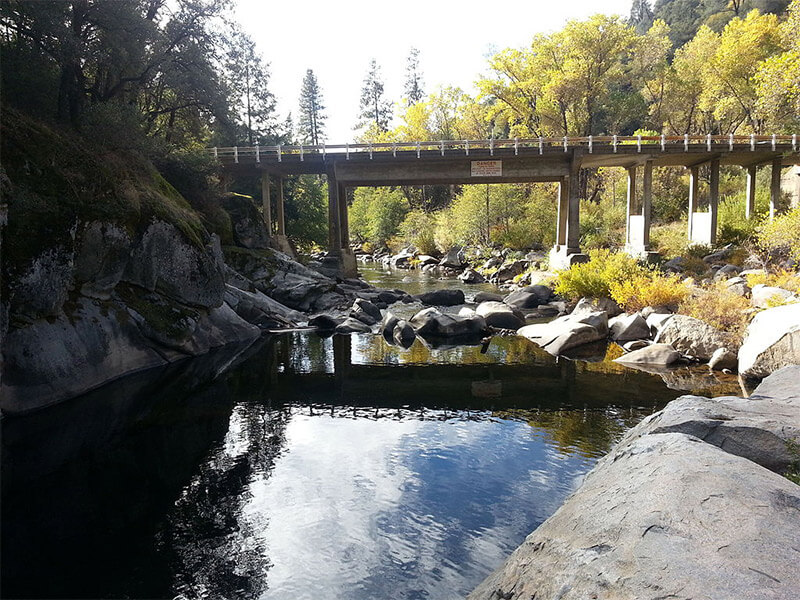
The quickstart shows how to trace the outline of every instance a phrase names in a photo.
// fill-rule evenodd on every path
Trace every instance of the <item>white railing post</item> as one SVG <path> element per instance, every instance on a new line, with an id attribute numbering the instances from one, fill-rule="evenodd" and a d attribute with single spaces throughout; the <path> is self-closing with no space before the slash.
<path id="1" fill-rule="evenodd" d="M 349 143 L 347 143 L 346 146 L 346 160 L 350 160 L 350 156 Z"/>
<path id="2" fill-rule="evenodd" d="M 593 136 L 591 135 L 589 136 L 589 140 L 588 147 L 589 153 L 593 153 Z"/>
<path id="3" fill-rule="evenodd" d="M 282 153 L 281 146 L 279 143 L 277 146 L 277 154 L 278 162 L 282 162 Z"/>
<path id="4" fill-rule="evenodd" d="M 518 145 L 519 147 L 518 139 L 519 138 L 515 137 L 514 144 L 515 155 L 518 155 Z"/>
<path id="5" fill-rule="evenodd" d="M 735 134 L 731 133 L 729 135 L 729 150 L 732 151 L 733 151 L 734 147 L 734 135 Z"/>
<path id="6" fill-rule="evenodd" d="M 493 156 L 494 154 L 494 139 L 492 136 L 489 141 L 490 141 L 490 155 Z"/>
<path id="7" fill-rule="evenodd" d="M 234 149 L 234 159 L 235 163 L 237 163 L 239 162 L 238 155 L 238 146 L 235 146 Z"/>
<path id="8" fill-rule="evenodd" d="M 443 138 L 441 141 L 441 155 L 444 156 L 445 154 L 445 146 Z"/>
<path id="9" fill-rule="evenodd" d="M 750 141 L 751 151 L 755 151 L 756 142 L 755 141 L 755 134 L 751 133 L 750 137 Z"/>
<path id="10" fill-rule="evenodd" d="M 416 144 L 416 153 L 418 160 L 420 157 L 420 145 L 421 145 L 419 141 L 417 141 Z"/>
<path id="11" fill-rule="evenodd" d="M 397 146 L 396 142 L 393 142 L 392 145 L 392 153 L 394 158 L 396 158 L 396 150 Z"/>
<path id="12" fill-rule="evenodd" d="M 259 144 L 256 144 L 255 148 L 256 154 L 256 162 L 259 163 L 260 163 L 260 149 Z"/>
<path id="13" fill-rule="evenodd" d="M 685 135 L 684 133 L 684 144 L 685 152 L 688 152 L 689 146 L 689 136 L 687 132 Z"/>
<path id="14" fill-rule="evenodd" d="M 637 135 L 637 151 L 640 152 L 641 152 L 641 145 L 642 137 L 641 135 Z"/>
<path id="15" fill-rule="evenodd" d="M 712 144 L 712 138 L 711 134 L 707 134 L 707 140 L 706 138 L 707 144 L 707 151 L 710 152 L 711 152 Z"/>
<path id="16" fill-rule="evenodd" d="M 213 154 L 215 159 L 218 159 L 218 149 L 219 148 L 215 147 L 213 149 Z"/>
<path id="17" fill-rule="evenodd" d="M 568 153 L 568 140 L 567 136 L 564 136 L 563 141 L 563 146 L 565 154 L 567 151 Z"/>
<path id="18" fill-rule="evenodd" d="M 302 143 L 299 147 L 300 157 L 300 161 L 303 162 L 304 160 L 304 151 Z"/>
<path id="19" fill-rule="evenodd" d="M 661 137 L 661 149 L 663 153 L 665 150 L 665 136 L 662 132 Z"/>
<path id="20" fill-rule="evenodd" d="M 539 148 L 539 153 L 540 155 L 543 154 L 543 140 L 542 136 L 539 136 L 538 140 Z"/>
<path id="21" fill-rule="evenodd" d="M 468 156 L 469 154 L 469 140 L 465 140 L 465 155 Z"/>
<path id="22" fill-rule="evenodd" d="M 615 134 L 612 139 L 613 148 L 613 152 L 616 153 L 617 153 L 618 140 L 618 136 Z"/>
<path id="23" fill-rule="evenodd" d="M 772 152 L 776 150 L 776 134 L 772 134 L 771 144 L 772 148 Z"/>
<path id="24" fill-rule="evenodd" d="M 370 143 L 368 148 L 370 160 L 374 159 L 373 158 L 373 148 L 372 143 Z"/>
<path id="25" fill-rule="evenodd" d="M 324 143 L 322 146 L 322 151 L 323 161 L 327 160 L 326 159 L 326 149 L 327 147 Z"/>

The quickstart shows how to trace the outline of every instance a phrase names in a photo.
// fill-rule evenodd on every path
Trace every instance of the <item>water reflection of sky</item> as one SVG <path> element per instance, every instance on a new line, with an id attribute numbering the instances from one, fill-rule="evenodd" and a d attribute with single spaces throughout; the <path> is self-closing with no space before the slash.
<path id="1" fill-rule="evenodd" d="M 237 529 L 260 538 L 255 542 L 243 540 L 233 546 L 262 547 L 268 567 L 265 598 L 461 598 L 488 573 L 540 522 L 555 510 L 578 477 L 590 467 L 592 460 L 556 451 L 549 438 L 524 423 L 497 419 L 483 421 L 338 418 L 323 415 L 293 414 L 285 429 L 286 448 L 269 473 L 255 472 L 248 486 Z"/>

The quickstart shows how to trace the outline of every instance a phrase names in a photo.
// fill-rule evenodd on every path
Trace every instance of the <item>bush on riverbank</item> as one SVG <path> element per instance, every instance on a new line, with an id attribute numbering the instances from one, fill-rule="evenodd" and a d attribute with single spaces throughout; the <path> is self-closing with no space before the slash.
<path id="1" fill-rule="evenodd" d="M 602 297 L 611 298 L 611 286 L 636 276 L 642 272 L 642 268 L 636 259 L 622 252 L 615 252 L 605 249 L 596 249 L 588 252 L 590 258 L 588 262 L 573 265 L 568 269 L 559 272 L 555 287 L 556 292 L 567 299 L 576 300 L 585 297 L 598 298 Z"/>
<path id="2" fill-rule="evenodd" d="M 780 257 L 790 258 L 800 262 L 800 208 L 796 208 L 784 214 L 776 217 L 773 221 L 766 223 L 758 234 L 758 243 L 766 250 Z"/>
<path id="3" fill-rule="evenodd" d="M 742 340 L 747 326 L 753 316 L 750 301 L 745 297 L 735 293 L 723 282 L 716 282 L 706 287 L 698 289 L 696 293 L 687 296 L 678 309 L 680 313 L 702 320 L 715 328 L 728 334 L 738 343 Z"/>

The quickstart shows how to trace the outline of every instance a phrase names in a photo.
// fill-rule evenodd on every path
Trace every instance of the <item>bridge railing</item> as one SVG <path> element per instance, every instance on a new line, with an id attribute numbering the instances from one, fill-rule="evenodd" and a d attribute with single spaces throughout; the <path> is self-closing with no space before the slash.
<path id="1" fill-rule="evenodd" d="M 283 145 L 236 147 L 214 147 L 206 150 L 223 163 L 259 162 L 263 159 L 281 161 L 286 158 L 303 161 L 307 156 L 324 157 L 331 155 L 349 158 L 351 154 L 368 155 L 371 159 L 375 153 L 392 156 L 414 154 L 419 158 L 424 151 L 427 155 L 437 151 L 443 156 L 461 152 L 466 156 L 476 152 L 485 157 L 487 150 L 492 157 L 497 150 L 506 155 L 510 149 L 517 155 L 521 151 L 543 154 L 558 151 L 566 152 L 579 146 L 590 154 L 599 149 L 616 152 L 622 147 L 636 146 L 637 151 L 673 151 L 681 148 L 685 151 L 703 149 L 709 152 L 748 149 L 752 151 L 761 150 L 785 150 L 798 151 L 798 134 L 746 135 L 696 135 L 686 134 L 681 136 L 616 136 L 554 137 L 474 140 L 407 141 L 381 143 L 365 143 L 310 145 Z"/>

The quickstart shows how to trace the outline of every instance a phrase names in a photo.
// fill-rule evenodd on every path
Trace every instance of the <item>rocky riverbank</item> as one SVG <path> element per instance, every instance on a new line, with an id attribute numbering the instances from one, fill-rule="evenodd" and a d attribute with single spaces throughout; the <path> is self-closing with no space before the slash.
<path id="1" fill-rule="evenodd" d="M 796 568 L 800 555 L 800 456 L 797 445 L 800 435 L 800 365 L 783 368 L 765 379 L 749 398 L 683 396 L 636 426 L 593 468 L 577 491 L 496 570 L 467 597 L 471 600 L 512 600 L 536 598 L 654 600 L 658 598 L 686 598 L 794 600 L 800 592 L 800 575 Z"/>

